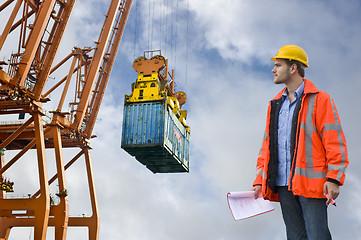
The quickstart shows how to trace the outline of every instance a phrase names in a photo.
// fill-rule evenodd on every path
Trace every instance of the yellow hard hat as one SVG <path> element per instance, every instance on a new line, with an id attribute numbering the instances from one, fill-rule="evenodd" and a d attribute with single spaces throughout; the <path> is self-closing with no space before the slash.
<path id="1" fill-rule="evenodd" d="M 285 45 L 278 51 L 276 56 L 270 59 L 273 61 L 274 61 L 277 59 L 281 59 L 296 60 L 302 63 L 306 66 L 307 69 L 308 65 L 308 58 L 306 53 L 301 47 L 294 45 Z"/>

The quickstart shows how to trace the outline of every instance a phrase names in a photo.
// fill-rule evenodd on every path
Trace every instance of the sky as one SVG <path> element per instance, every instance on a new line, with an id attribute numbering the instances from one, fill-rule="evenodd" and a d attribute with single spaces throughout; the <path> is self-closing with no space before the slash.
<path id="1" fill-rule="evenodd" d="M 359 139 L 361 135 L 359 99 L 361 69 L 358 65 L 361 51 L 361 2 L 357 0 L 300 1 L 278 0 L 273 1 L 229 0 L 134 0 L 121 44 L 94 131 L 97 136 L 91 143 L 91 151 L 100 217 L 100 239 L 155 240 L 181 240 L 286 239 L 279 203 L 272 203 L 275 211 L 243 221 L 234 221 L 227 204 L 226 196 L 229 191 L 247 191 L 251 189 L 255 174 L 256 161 L 263 135 L 268 102 L 285 86 L 273 84 L 272 63 L 271 59 L 284 44 L 300 45 L 308 54 L 310 67 L 306 71 L 306 78 L 312 81 L 320 89 L 328 92 L 335 101 L 347 142 L 350 164 L 347 170 L 345 183 L 337 200 L 337 208 L 329 206 L 329 225 L 334 239 L 353 239 L 358 236 L 361 217 L 359 173 L 361 169 Z M 169 59 L 169 67 L 175 70 L 176 90 L 187 92 L 187 103 L 183 106 L 188 112 L 187 122 L 191 128 L 190 172 L 175 174 L 154 174 L 119 147 L 122 126 L 124 95 L 130 93 L 130 85 L 138 76 L 131 66 L 136 57 L 143 55 L 143 51 L 161 49 L 164 56 Z M 57 59 L 66 56 L 74 46 L 95 46 L 110 0 L 78 0 L 63 39 Z M 79 160 L 66 174 L 69 197 L 70 216 L 91 215 L 84 163 Z M 17 163 L 8 172 L 8 177 L 15 182 L 15 196 L 22 196 L 37 190 L 35 158 L 29 154 L 27 162 Z M 10 239 L 23 239 L 31 237 L 33 230 L 29 228 L 19 228 L 12 231 Z M 85 228 L 68 228 L 68 239 L 86 239 L 87 232 Z M 48 151 L 49 177 L 56 171 L 52 152 Z M 64 149 L 65 159 L 74 155 L 78 150 Z M 49 228 L 47 239 L 53 239 L 54 229 Z M 1 60 L 9 53 L 7 49 L 0 53 Z M 0 24 L 7 19 L 0 14 Z"/>

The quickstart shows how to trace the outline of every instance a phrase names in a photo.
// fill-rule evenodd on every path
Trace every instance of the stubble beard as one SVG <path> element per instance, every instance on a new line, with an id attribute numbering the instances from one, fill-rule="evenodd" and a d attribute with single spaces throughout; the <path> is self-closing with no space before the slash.
<path id="1" fill-rule="evenodd" d="M 290 74 L 289 72 L 285 72 L 281 78 L 280 77 L 278 74 L 275 78 L 274 76 L 274 83 L 277 84 L 286 84 L 290 78 Z"/>

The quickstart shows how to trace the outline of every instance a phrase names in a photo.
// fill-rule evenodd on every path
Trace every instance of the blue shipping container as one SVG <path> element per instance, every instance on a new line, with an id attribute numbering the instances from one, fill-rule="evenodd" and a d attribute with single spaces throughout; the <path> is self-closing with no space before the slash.
<path id="1" fill-rule="evenodd" d="M 190 134 L 181 123 L 167 104 L 165 100 L 160 101 L 145 102 L 131 103 L 125 103 L 124 110 L 122 132 L 122 138 L 121 147 L 145 166 L 154 173 L 162 173 L 189 172 L 189 142 Z"/>

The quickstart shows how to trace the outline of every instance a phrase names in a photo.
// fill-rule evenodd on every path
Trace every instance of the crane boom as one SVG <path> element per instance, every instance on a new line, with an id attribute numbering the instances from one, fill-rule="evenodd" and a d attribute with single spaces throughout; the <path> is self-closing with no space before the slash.
<path id="1" fill-rule="evenodd" d="M 87 113 L 88 113 L 85 120 L 92 120 L 86 123 L 87 127 L 87 132 L 89 138 L 94 126 L 97 115 L 99 103 L 101 102 L 110 74 L 120 42 L 128 15 L 132 1 L 130 0 L 124 0 L 122 1 L 112 2 L 105 20 L 90 67 L 86 82 L 84 86 L 75 117 L 71 127 L 74 129 L 79 130 Z"/>
<path id="2" fill-rule="evenodd" d="M 119 8 L 118 16 L 116 20 L 116 24 L 113 29 L 111 37 L 105 55 L 106 56 L 103 60 L 101 71 L 99 74 L 98 79 L 94 93 L 90 102 L 89 109 L 89 117 L 86 126 L 85 133 L 87 136 L 91 136 L 100 107 L 100 103 L 101 103 L 105 92 L 110 75 L 112 69 L 114 64 L 115 59 L 125 27 L 127 19 L 129 14 L 125 14 L 125 12 L 129 11 L 133 0 L 123 1 L 123 5 Z"/>
<path id="3" fill-rule="evenodd" d="M 0 39 L 0 51 L 6 49 L 8 36 L 17 30 L 19 34 L 17 49 L 9 58 L 9 62 L 0 61 L 0 115 L 31 115 L 23 122 L 0 122 L 0 231 L 0 239 L 8 239 L 12 227 L 34 227 L 34 239 L 45 240 L 48 226 L 55 226 L 55 239 L 66 239 L 67 228 L 75 226 L 87 227 L 89 232 L 89 239 L 94 240 L 99 239 L 99 218 L 91 157 L 89 152 L 90 146 L 90 139 L 119 46 L 133 0 L 112 0 L 95 48 L 74 48 L 71 53 L 58 63 L 54 64 L 55 58 L 75 4 L 76 0 L 8 0 L 0 6 L 0 13 L 7 8 L 13 7 Z M 69 216 L 67 184 L 65 171 L 82 157 L 85 161 L 86 172 L 92 215 L 88 217 L 73 217 Z M 25 165 L 29 161 L 23 161 L 24 155 L 36 148 L 36 158 L 38 169 L 39 190 L 27 198 L 16 198 L 8 199 L 4 190 L 12 192 L 14 183 L 5 178 L 6 171 L 17 162 Z M 49 180 L 47 173 L 47 162 L 45 148 L 54 149 L 57 173 Z M 69 89 L 70 83 L 76 79 L 75 100 L 71 103 L 73 111 L 69 112 L 61 112 L 67 96 L 71 93 Z M 56 109 L 45 109 L 44 103 L 53 100 L 49 98 L 51 93 L 59 90 L 63 86 Z M 65 64 L 71 59 L 71 63 L 66 75 L 57 82 L 48 81 L 50 76 L 57 72 L 64 72 Z M 56 194 L 60 202 L 56 205 L 50 197 L 49 185 L 58 179 L 58 190 Z M 80 152 L 66 162 L 62 152 L 69 147 L 80 147 Z M 10 159 L 5 162 L 6 153 L 13 150 L 20 150 Z M 23 213 L 16 213 L 20 209 Z"/>

